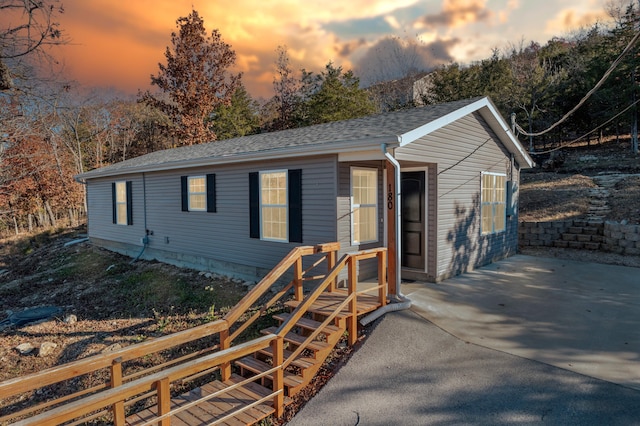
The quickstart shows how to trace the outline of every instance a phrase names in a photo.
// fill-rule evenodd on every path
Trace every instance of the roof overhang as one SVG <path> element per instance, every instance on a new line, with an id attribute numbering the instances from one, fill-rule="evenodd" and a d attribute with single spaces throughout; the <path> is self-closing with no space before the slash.
<path id="1" fill-rule="evenodd" d="M 498 137 L 502 143 L 513 156 L 520 166 L 524 168 L 531 168 L 535 166 L 535 162 L 525 150 L 521 143 L 516 138 L 495 106 L 488 97 L 484 97 L 475 102 L 454 111 L 428 123 L 404 134 L 398 136 L 399 147 L 407 145 L 422 137 L 423 137 L 452 123 L 471 113 L 478 112 Z"/>
<path id="2" fill-rule="evenodd" d="M 350 155 L 357 156 L 361 155 L 368 156 L 375 151 L 380 151 L 381 144 L 386 144 L 392 148 L 398 146 L 398 140 L 393 137 L 378 137 L 365 139 L 358 141 L 348 140 L 333 142 L 328 146 L 322 143 L 292 148 L 284 148 L 248 153 L 206 157 L 201 157 L 188 160 L 179 160 L 157 164 L 134 166 L 121 169 L 97 169 L 75 176 L 76 180 L 81 181 L 98 178 L 144 173 L 229 164 L 244 163 L 255 161 L 270 161 L 278 159 L 326 155 Z M 380 158 L 385 158 L 380 154 Z"/>

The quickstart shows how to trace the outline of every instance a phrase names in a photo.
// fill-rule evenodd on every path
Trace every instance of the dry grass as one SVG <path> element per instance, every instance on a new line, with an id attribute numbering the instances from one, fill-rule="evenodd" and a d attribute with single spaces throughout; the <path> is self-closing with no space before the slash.
<path id="1" fill-rule="evenodd" d="M 552 173 L 536 172 L 538 173 L 523 173 L 521 179 L 519 217 L 521 221 L 549 221 L 571 219 L 584 217 L 588 213 L 589 203 L 589 189 L 597 186 L 590 177 L 579 174 L 569 175 L 563 175 Z"/>
<path id="2" fill-rule="evenodd" d="M 624 179 L 617 183 L 612 194 L 609 198 L 609 205 L 612 209 L 608 219 L 619 221 L 626 220 L 632 223 L 640 223 L 640 176 L 632 176 Z"/>

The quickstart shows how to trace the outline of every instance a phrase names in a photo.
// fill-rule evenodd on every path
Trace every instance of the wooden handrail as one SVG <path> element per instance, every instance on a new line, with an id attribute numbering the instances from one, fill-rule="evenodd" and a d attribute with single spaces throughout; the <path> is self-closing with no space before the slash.
<path id="1" fill-rule="evenodd" d="M 203 369 L 207 369 L 237 359 L 268 347 L 277 336 L 270 334 L 206 356 L 136 380 L 77 401 L 56 408 L 21 421 L 15 424 L 20 426 L 33 425 L 56 425 L 76 418 L 117 403 L 141 393 L 150 391 L 157 387 L 160 381 L 172 382 L 195 373 Z"/>
<path id="2" fill-rule="evenodd" d="M 378 289 L 379 297 L 386 300 L 386 249 L 382 248 L 347 254 L 336 262 L 336 254 L 340 247 L 340 243 L 328 243 L 319 245 L 296 247 L 239 302 L 222 319 L 186 330 L 143 342 L 109 353 L 101 354 L 0 383 L 0 400 L 27 392 L 49 385 L 108 368 L 111 374 L 108 382 L 3 417 L 2 420 L 12 419 L 45 409 L 49 410 L 17 423 L 26 425 L 53 424 L 86 416 L 97 411 L 106 409 L 113 412 L 115 424 L 124 424 L 124 406 L 143 397 L 158 395 L 160 419 L 156 418 L 154 422 L 167 423 L 169 418 L 168 393 L 170 383 L 180 380 L 186 380 L 205 371 L 220 370 L 223 380 L 229 376 L 231 361 L 271 345 L 274 356 L 273 393 L 264 399 L 273 398 L 277 416 L 283 415 L 283 402 L 284 370 L 325 327 L 348 305 L 353 318 L 348 323 L 350 345 L 356 341 L 356 299 L 360 292 L 356 291 L 356 261 L 378 257 L 378 278 L 380 285 L 371 291 Z M 283 356 L 283 338 L 325 290 L 334 291 L 338 276 L 345 266 L 349 267 L 348 296 L 286 361 Z M 192 358 L 188 355 L 164 364 L 165 369 L 158 371 L 153 367 L 125 376 L 121 367 L 121 363 L 219 333 L 219 344 L 196 354 L 199 358 Z M 275 333 L 231 347 L 231 342 L 270 307 L 288 293 L 294 287 L 297 300 L 301 302 Z M 292 267 L 294 274 L 293 280 L 274 295 L 248 319 L 244 320 L 245 315 L 273 286 Z M 303 297 L 302 286 L 306 274 L 323 262 L 327 262 L 328 272 L 321 277 L 322 281 L 307 297 Z M 325 254 L 324 258 L 314 262 L 307 270 L 302 271 L 302 257 L 316 254 Z M 231 327 L 242 318 L 244 322 L 231 333 Z M 220 351 L 201 356 L 218 347 Z"/>
<path id="3" fill-rule="evenodd" d="M 352 306 L 351 310 L 352 318 L 356 319 L 357 315 L 355 302 L 358 292 L 356 291 L 355 262 L 362 260 L 378 257 L 380 265 L 385 261 L 386 248 L 377 248 L 343 255 L 340 259 L 326 276 L 323 282 L 318 285 L 311 294 L 306 297 L 302 303 L 297 306 L 286 321 L 282 323 L 275 333 L 280 337 L 284 337 L 296 324 L 325 290 L 331 286 L 345 266 L 349 265 L 349 289 L 347 298 L 333 311 L 317 329 L 313 331 L 283 363 L 285 369 L 296 358 L 321 331 L 324 327 L 330 323 L 348 303 Z M 385 270 L 379 267 L 378 270 L 379 280 L 385 282 L 384 274 Z M 352 324 L 350 330 L 350 334 L 355 334 L 355 330 Z M 353 344 L 355 336 L 350 336 L 350 343 Z M 379 294 L 382 298 L 383 291 L 379 289 Z"/>
<path id="4" fill-rule="evenodd" d="M 161 420 L 163 420 L 187 410 L 192 407 L 214 398 L 252 382 L 256 380 L 274 373 L 281 366 L 277 365 L 268 370 L 217 391 L 200 398 L 192 400 L 187 404 L 181 405 L 166 413 L 153 419 L 149 420 L 138 426 L 143 426 L 153 424 Z M 213 424 L 224 421 L 236 414 L 246 410 L 250 407 L 246 406 L 222 418 L 217 420 Z M 273 397 L 273 393 L 262 399 L 261 401 L 269 399 Z"/>
<path id="5" fill-rule="evenodd" d="M 282 323 L 275 333 L 279 336 L 283 337 L 289 332 L 302 317 L 323 292 L 333 279 L 337 277 L 347 263 L 350 256 L 349 254 L 344 254 L 336 264 L 332 270 L 321 284 L 316 287 L 313 292 L 306 297 L 302 303 L 297 306 L 286 321 Z"/>
<path id="6" fill-rule="evenodd" d="M 109 368 L 117 360 L 124 362 L 195 340 L 206 337 L 229 328 L 225 320 L 219 320 L 176 333 L 149 340 L 111 352 L 97 355 L 43 370 L 39 372 L 10 379 L 0 383 L 0 400 L 15 395 L 33 390 L 71 378 L 86 374 L 105 368 Z"/>
<path id="7" fill-rule="evenodd" d="M 224 318 L 230 325 L 239 320 L 242 316 L 252 305 L 258 301 L 260 297 L 272 287 L 274 283 L 303 257 L 309 255 L 325 253 L 339 250 L 340 243 L 328 243 L 314 246 L 301 246 L 293 248 L 288 255 L 283 258 L 253 289 L 224 316 Z"/>

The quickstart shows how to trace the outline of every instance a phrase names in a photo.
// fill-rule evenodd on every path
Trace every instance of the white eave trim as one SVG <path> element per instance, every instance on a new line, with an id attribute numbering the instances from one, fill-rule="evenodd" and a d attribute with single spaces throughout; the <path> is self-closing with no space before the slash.
<path id="1" fill-rule="evenodd" d="M 506 123 L 489 98 L 485 97 L 454 111 L 426 124 L 408 132 L 398 136 L 398 141 L 401 147 L 408 145 L 416 140 L 448 125 L 462 118 L 467 115 L 484 108 L 490 112 L 491 116 L 495 121 L 495 125 L 491 119 L 487 120 L 485 119 L 509 151 L 515 155 L 519 163 L 526 168 L 531 168 L 536 164 L 512 133 Z"/>
<path id="2" fill-rule="evenodd" d="M 349 153 L 369 152 L 386 142 L 391 146 L 398 146 L 395 137 L 385 136 L 372 138 L 357 142 L 351 141 L 332 142 L 329 149 L 322 143 L 302 147 L 277 149 L 244 154 L 237 154 L 208 157 L 200 157 L 188 160 L 180 160 L 158 164 L 134 166 L 113 170 L 103 170 L 97 169 L 75 176 L 75 180 L 83 180 L 132 174 L 202 167 L 216 165 L 242 163 L 256 161 L 266 161 L 278 159 L 293 158 L 321 155 L 327 155 Z"/>

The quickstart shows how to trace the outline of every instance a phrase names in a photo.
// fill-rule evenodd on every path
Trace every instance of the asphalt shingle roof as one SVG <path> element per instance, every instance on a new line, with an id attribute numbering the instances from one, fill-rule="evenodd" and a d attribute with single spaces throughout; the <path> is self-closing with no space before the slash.
<path id="1" fill-rule="evenodd" d="M 241 155 L 273 152 L 277 151 L 285 158 L 287 154 L 301 148 L 322 145 L 326 153 L 332 153 L 332 144 L 363 141 L 387 137 L 392 141 L 396 141 L 398 136 L 431 122 L 478 100 L 476 98 L 447 103 L 385 113 L 354 119 L 327 123 L 275 132 L 252 135 L 202 144 L 158 151 L 88 172 L 78 176 L 85 179 L 99 175 L 118 174 L 125 173 L 129 170 L 142 171 L 147 168 L 156 170 L 199 159 L 230 159 Z"/>

